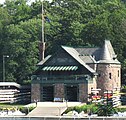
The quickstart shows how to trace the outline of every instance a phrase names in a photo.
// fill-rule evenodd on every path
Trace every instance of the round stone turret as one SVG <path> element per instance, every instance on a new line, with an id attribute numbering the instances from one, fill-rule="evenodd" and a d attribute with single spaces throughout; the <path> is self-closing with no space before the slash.
<path id="1" fill-rule="evenodd" d="M 119 90 L 121 86 L 121 81 L 120 83 L 121 79 L 120 72 L 121 67 L 120 62 L 114 57 L 116 56 L 114 51 L 111 45 L 110 41 L 106 40 L 101 52 L 101 60 L 98 61 L 97 68 L 98 77 L 97 84 L 97 88 L 101 88 L 101 91 L 102 93 L 106 91 L 106 90 L 110 91 L 114 91 L 113 90 L 118 88 Z"/>

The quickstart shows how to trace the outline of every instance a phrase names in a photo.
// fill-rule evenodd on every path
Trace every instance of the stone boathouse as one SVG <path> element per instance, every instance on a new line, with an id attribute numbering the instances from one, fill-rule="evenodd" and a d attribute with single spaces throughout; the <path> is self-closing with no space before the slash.
<path id="1" fill-rule="evenodd" d="M 109 40 L 105 40 L 103 47 L 89 47 L 91 48 L 83 47 L 79 48 L 75 47 L 61 46 L 61 48 L 53 55 L 48 55 L 45 59 L 41 61 L 37 64 L 38 68 L 34 73 L 32 76 L 31 95 L 31 103 L 35 100 L 42 101 L 40 102 L 49 101 L 53 101 L 57 99 L 62 99 L 70 101 L 81 102 L 87 102 L 88 100 L 88 95 L 91 94 L 91 90 L 94 89 L 101 89 L 101 94 L 105 91 L 107 90 L 112 91 L 115 89 L 120 89 L 121 85 L 121 78 L 120 74 L 121 70 L 121 65 L 119 61 L 117 60 L 117 56 L 114 51 L 112 46 Z"/>

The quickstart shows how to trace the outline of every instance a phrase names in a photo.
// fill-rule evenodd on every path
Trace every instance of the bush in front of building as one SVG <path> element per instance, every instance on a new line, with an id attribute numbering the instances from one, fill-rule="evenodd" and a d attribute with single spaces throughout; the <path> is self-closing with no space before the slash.
<path id="1" fill-rule="evenodd" d="M 124 108 L 116 108 L 116 111 L 119 112 L 125 112 L 126 111 L 126 107 L 122 107 Z"/>
<path id="2" fill-rule="evenodd" d="M 62 114 L 66 114 L 71 111 L 75 111 L 79 113 L 82 113 L 80 112 L 84 111 L 84 113 L 91 114 L 96 114 L 98 108 L 99 107 L 94 104 L 87 104 L 85 105 L 78 106 L 72 107 L 68 107 L 67 110 Z"/>
<path id="3" fill-rule="evenodd" d="M 126 111 L 126 107 L 120 108 L 116 107 L 112 107 L 114 106 L 107 104 L 109 105 L 97 104 L 87 104 L 85 105 L 78 106 L 72 107 L 68 107 L 67 110 L 62 114 L 66 114 L 70 112 L 71 111 L 75 111 L 79 113 L 82 113 L 80 112 L 84 111 L 84 113 L 89 115 L 93 114 L 97 114 L 99 116 L 110 116 L 119 112 L 125 112 Z"/>
<path id="4" fill-rule="evenodd" d="M 29 107 L 19 107 L 18 109 L 23 113 L 27 114 L 32 111 L 35 107 L 31 107 L 33 106 Z"/>
<path id="5" fill-rule="evenodd" d="M 112 105 L 104 105 L 100 104 L 99 103 L 98 108 L 96 114 L 97 112 L 98 116 L 111 116 L 116 113 L 117 113 L 116 107 L 115 109 Z"/>

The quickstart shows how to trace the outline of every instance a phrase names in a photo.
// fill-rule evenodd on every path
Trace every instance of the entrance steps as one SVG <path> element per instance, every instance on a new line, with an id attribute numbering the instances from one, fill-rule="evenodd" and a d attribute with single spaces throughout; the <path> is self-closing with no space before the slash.
<path id="1" fill-rule="evenodd" d="M 28 116 L 59 116 L 68 108 L 65 107 L 61 107 L 63 108 L 59 107 L 61 108 L 55 107 L 36 107 L 35 109 L 28 114 Z"/>
<path id="2" fill-rule="evenodd" d="M 80 102 L 38 102 L 37 105 L 38 106 L 27 115 L 28 116 L 60 116 L 67 108 L 68 107 L 77 106 L 81 104 Z M 34 102 L 33 105 L 31 103 L 29 106 L 32 106 L 36 104 Z M 26 106 L 28 107 L 28 105 Z"/>

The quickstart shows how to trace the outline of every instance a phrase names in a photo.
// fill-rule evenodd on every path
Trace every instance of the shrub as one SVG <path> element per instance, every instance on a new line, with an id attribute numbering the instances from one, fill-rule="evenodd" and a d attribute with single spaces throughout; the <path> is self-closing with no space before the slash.
<path id="1" fill-rule="evenodd" d="M 126 110 L 126 108 L 115 108 L 117 112 L 125 112 Z"/>
<path id="2" fill-rule="evenodd" d="M 23 113 L 27 114 L 32 111 L 35 107 L 20 107 L 19 110 Z"/>
<path id="3" fill-rule="evenodd" d="M 86 113 L 93 112 L 91 113 L 96 113 L 97 109 L 97 106 L 94 104 L 87 104 L 89 105 L 85 104 L 87 105 L 77 106 L 73 107 L 69 107 L 63 114 L 65 114 L 71 111 L 77 111 L 79 113 L 83 111 Z"/>
<path id="4" fill-rule="evenodd" d="M 114 108 L 110 105 L 106 105 L 96 104 L 98 105 L 94 104 L 89 104 L 87 105 L 77 106 L 68 108 L 63 114 L 65 113 L 66 114 L 71 111 L 77 111 L 79 113 L 83 111 L 86 113 L 91 114 L 98 114 L 98 116 L 109 116 L 117 112 L 118 110 L 118 112 L 121 111 L 119 112 L 126 111 L 126 107 L 125 109 Z"/>
<path id="5" fill-rule="evenodd" d="M 115 112 L 116 114 L 116 110 L 113 106 L 109 105 L 98 105 L 98 109 L 97 112 L 98 116 L 110 116 L 114 114 Z"/>

